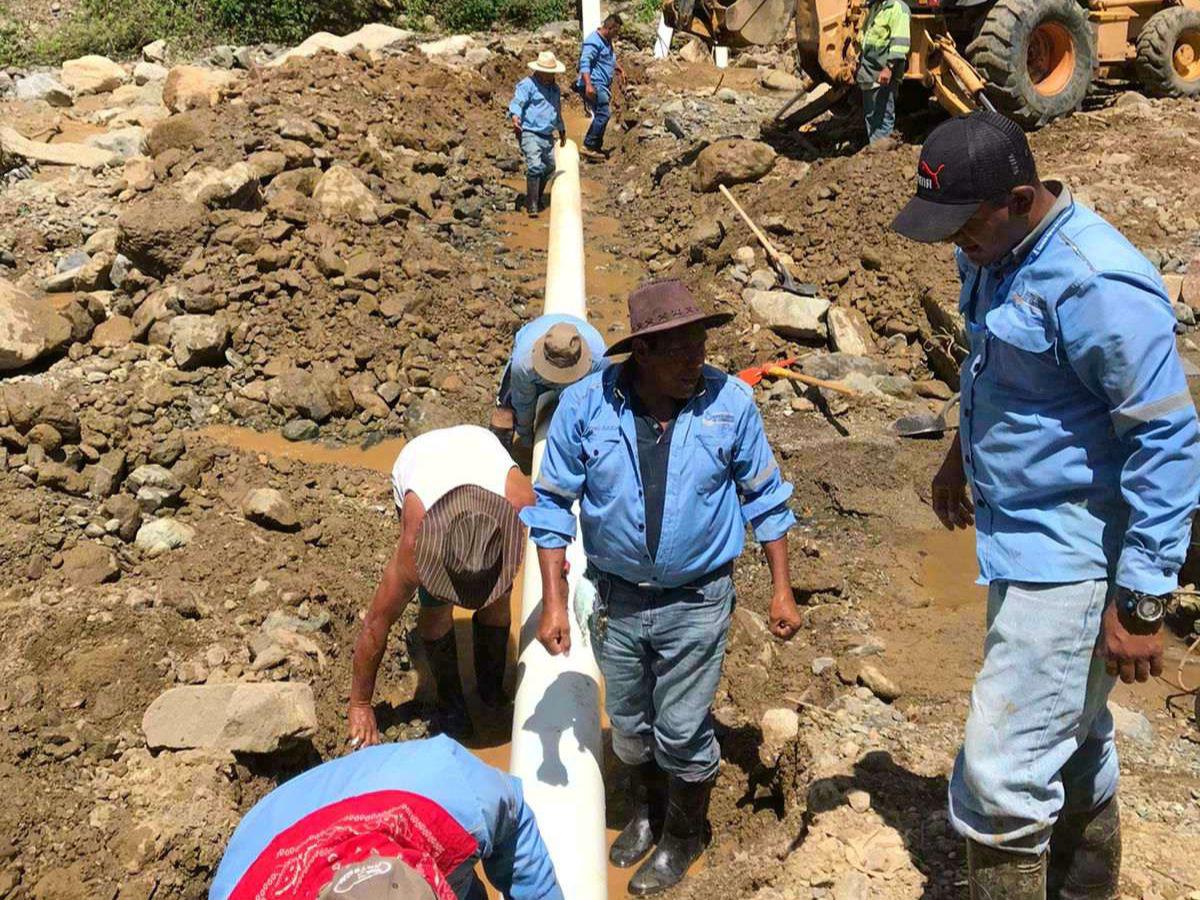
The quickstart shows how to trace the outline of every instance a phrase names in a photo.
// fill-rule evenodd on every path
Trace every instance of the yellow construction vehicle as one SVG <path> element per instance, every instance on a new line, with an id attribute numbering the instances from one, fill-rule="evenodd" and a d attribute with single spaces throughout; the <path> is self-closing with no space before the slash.
<path id="1" fill-rule="evenodd" d="M 1200 96 L 1200 0 L 906 0 L 912 11 L 912 47 L 904 79 L 923 83 L 946 110 L 959 115 L 981 105 L 992 105 L 1031 129 L 1077 110 L 1095 78 L 1122 78 L 1136 81 L 1154 96 Z M 796 109 L 785 107 L 776 120 L 791 127 L 814 118 L 846 94 L 853 85 L 859 50 L 859 35 L 868 10 L 868 0 L 664 0 L 664 22 L 677 30 L 698 36 L 710 44 L 741 47 L 782 42 L 794 27 L 800 64 L 807 74 L 830 85 L 816 100 Z"/>

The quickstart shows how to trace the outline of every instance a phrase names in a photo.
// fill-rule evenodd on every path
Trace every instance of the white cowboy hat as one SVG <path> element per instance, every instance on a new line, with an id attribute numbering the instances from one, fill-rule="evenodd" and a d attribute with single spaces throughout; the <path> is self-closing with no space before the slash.
<path id="1" fill-rule="evenodd" d="M 565 65 L 557 59 L 553 51 L 543 51 L 539 53 L 537 60 L 528 63 L 528 67 L 533 71 L 554 74 L 559 74 L 565 72 Z"/>

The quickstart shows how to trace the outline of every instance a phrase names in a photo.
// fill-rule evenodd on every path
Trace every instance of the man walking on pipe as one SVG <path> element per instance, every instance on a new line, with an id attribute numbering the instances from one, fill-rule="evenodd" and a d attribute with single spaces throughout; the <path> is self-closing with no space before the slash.
<path id="1" fill-rule="evenodd" d="M 527 64 L 534 73 L 518 83 L 508 110 L 526 165 L 526 212 L 531 217 L 537 217 L 548 203 L 546 187 L 554 171 L 553 133 L 558 131 L 560 144 L 566 143 L 566 130 L 561 111 L 561 95 L 555 76 L 565 71 L 565 66 L 557 59 L 552 51 L 542 51 L 536 60 Z"/>
<path id="2" fill-rule="evenodd" d="M 611 104 L 613 87 L 616 80 L 624 77 L 616 58 L 615 43 L 623 25 L 620 16 L 612 14 L 607 16 L 601 26 L 583 41 L 578 70 L 579 76 L 573 87 L 583 98 L 585 107 L 591 114 L 592 120 L 583 142 L 584 154 L 592 158 L 602 156 L 605 131 L 611 116 Z"/>
<path id="3" fill-rule="evenodd" d="M 631 335 L 610 347 L 608 355 L 631 353 L 630 358 L 565 389 L 552 420 L 535 489 L 538 502 L 520 513 L 537 547 L 544 594 L 537 639 L 553 654 L 569 652 L 571 643 L 564 572 L 565 548 L 577 532 L 572 503 L 579 501 L 583 540 L 598 601 L 589 626 L 605 686 L 614 752 L 633 771 L 634 814 L 611 848 L 612 864 L 628 868 L 655 849 L 629 882 L 633 895 L 655 894 L 680 882 L 707 842 L 707 809 L 720 757 L 711 714 L 734 604 L 733 562 L 742 551 L 747 524 L 763 546 L 774 584 L 769 616 L 771 633 L 787 640 L 801 624 L 789 581 L 786 533 L 796 520 L 787 505 L 793 487 L 782 479 L 748 386 L 705 364 L 706 330 L 728 322 L 730 314 L 705 315 L 684 283 L 672 280 L 644 284 L 629 297 Z"/>
<path id="4" fill-rule="evenodd" d="M 893 222 L 894 230 L 918 242 L 954 242 L 962 284 L 959 302 L 972 343 L 962 371 L 961 428 L 932 484 L 933 509 L 947 528 L 976 526 L 980 580 L 989 585 L 985 654 L 949 790 L 950 820 L 966 840 L 971 896 L 1027 900 L 1117 897 L 1121 848 L 1113 717 L 1105 704 L 1115 680 L 1143 682 L 1162 673 L 1162 628 L 1166 595 L 1176 588 L 1200 484 L 1200 453 L 1196 415 L 1176 347 L 1173 310 L 1156 269 L 1108 222 L 1075 201 L 1062 183 L 1040 181 L 1023 129 L 997 113 L 981 111 L 939 125 L 924 144 L 918 164 L 916 195 Z"/>
<path id="5" fill-rule="evenodd" d="M 418 597 L 417 630 L 436 682 L 438 703 L 435 726 L 454 737 L 467 738 L 474 733 L 460 679 L 452 612 L 454 604 L 474 610 L 472 625 L 476 679 L 480 699 L 489 707 L 501 708 L 509 702 L 503 688 L 511 614 L 509 597 L 522 554 L 523 536 L 517 513 L 535 500 L 531 485 L 494 435 L 482 427 L 467 425 L 430 431 L 410 441 L 399 453 L 391 475 L 394 503 L 403 528 L 400 539 L 377 588 L 354 647 L 349 718 L 352 746 L 375 744 L 381 741 L 372 704 L 376 678 L 390 631 L 415 593 Z"/>

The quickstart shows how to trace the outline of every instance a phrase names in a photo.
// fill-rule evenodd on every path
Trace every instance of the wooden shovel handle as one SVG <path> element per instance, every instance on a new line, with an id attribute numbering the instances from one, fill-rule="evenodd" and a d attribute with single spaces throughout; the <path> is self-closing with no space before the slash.
<path id="1" fill-rule="evenodd" d="M 718 185 L 719 189 L 743 220 L 766 251 L 773 261 L 780 261 L 780 255 L 763 232 L 755 224 L 724 185 Z"/>
<path id="2" fill-rule="evenodd" d="M 765 368 L 765 374 L 775 377 L 785 378 L 803 383 L 808 385 L 827 389 L 850 396 L 859 396 L 859 392 L 840 382 L 829 381 L 789 370 L 775 366 Z"/>

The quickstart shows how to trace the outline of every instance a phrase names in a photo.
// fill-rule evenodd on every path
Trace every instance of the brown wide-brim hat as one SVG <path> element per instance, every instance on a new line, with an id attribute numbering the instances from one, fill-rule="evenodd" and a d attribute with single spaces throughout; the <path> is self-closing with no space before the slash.
<path id="1" fill-rule="evenodd" d="M 417 573 L 422 586 L 434 598 L 472 609 L 482 608 L 509 594 L 521 559 L 523 533 L 516 511 L 504 497 L 477 485 L 463 485 L 448 492 L 427 511 L 417 534 L 415 552 Z"/>
<path id="2" fill-rule="evenodd" d="M 630 294 L 628 301 L 631 333 L 608 348 L 605 355 L 612 356 L 631 352 L 633 339 L 699 322 L 706 329 L 722 326 L 734 318 L 733 313 L 705 313 L 691 292 L 683 282 L 671 279 L 649 282 L 639 287 Z"/>
<path id="3" fill-rule="evenodd" d="M 590 372 L 592 364 L 592 352 L 577 327 L 567 323 L 560 323 L 553 326 L 533 344 L 531 365 L 535 373 L 549 383 L 560 385 L 571 385 Z"/>

